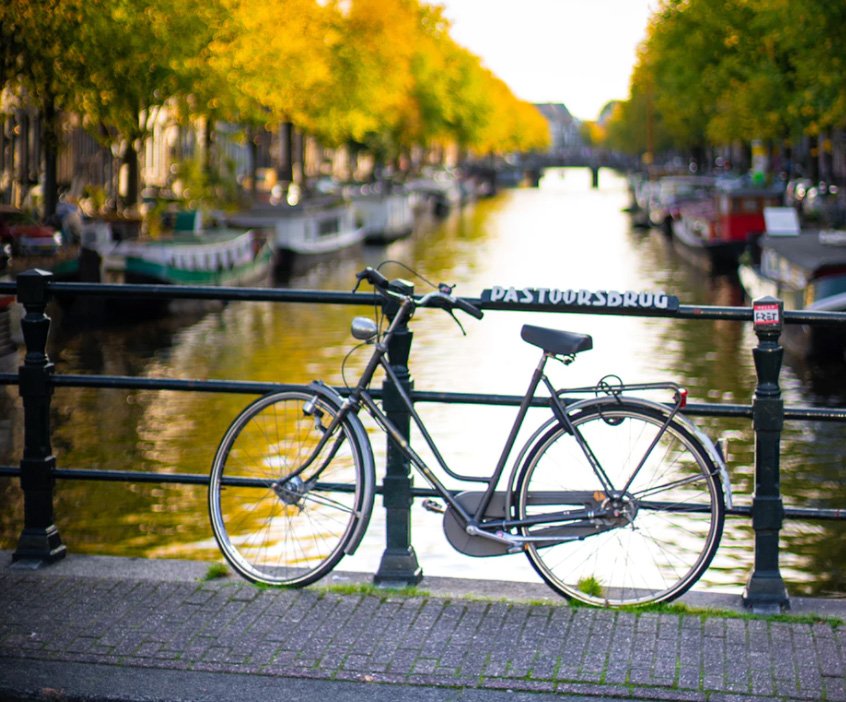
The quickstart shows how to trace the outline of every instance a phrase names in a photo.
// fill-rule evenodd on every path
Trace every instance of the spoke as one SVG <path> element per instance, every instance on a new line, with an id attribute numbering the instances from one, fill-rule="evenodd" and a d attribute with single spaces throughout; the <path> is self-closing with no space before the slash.
<path id="1" fill-rule="evenodd" d="M 690 587 L 713 556 L 722 527 L 717 475 L 704 447 L 683 426 L 673 423 L 665 426 L 667 416 L 660 411 L 623 404 L 612 408 L 587 408 L 574 414 L 573 420 L 595 452 L 614 486 L 628 486 L 622 501 L 631 500 L 632 521 L 624 525 L 603 528 L 575 542 L 547 547 L 531 546 L 527 551 L 533 564 L 548 583 L 564 595 L 595 604 L 640 604 L 671 599 Z M 585 493 L 602 502 L 607 494 L 594 471 L 579 451 L 573 451 L 575 443 L 570 433 L 553 427 L 528 456 L 519 479 L 518 517 L 545 516 L 552 510 L 553 492 Z M 598 519 L 599 510 L 592 520 L 571 521 L 571 528 L 580 529 Z M 522 526 L 523 534 L 536 534 L 548 527 Z M 584 587 L 595 579 L 596 585 Z"/>
<path id="2" fill-rule="evenodd" d="M 323 506 L 334 507 L 345 513 L 352 514 L 356 511 L 338 501 L 322 495 L 317 495 L 312 491 L 311 491 L 301 496 L 304 501 L 310 501 Z"/>
<path id="3" fill-rule="evenodd" d="M 672 482 L 657 486 L 647 488 L 632 494 L 638 498 L 663 492 L 686 485 L 690 485 L 707 480 L 707 476 L 700 474 L 682 478 Z"/>

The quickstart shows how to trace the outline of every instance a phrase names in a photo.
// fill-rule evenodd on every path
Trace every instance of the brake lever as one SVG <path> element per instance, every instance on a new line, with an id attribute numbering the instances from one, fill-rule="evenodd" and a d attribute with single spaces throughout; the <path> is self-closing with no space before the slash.
<path id="1" fill-rule="evenodd" d="M 452 309 L 448 310 L 447 310 L 450 315 L 459 327 L 461 330 L 463 335 L 465 336 L 467 335 L 465 330 L 459 319 L 455 316 L 454 312 Z"/>
<path id="2" fill-rule="evenodd" d="M 358 290 L 362 282 L 367 276 L 367 269 L 361 271 L 356 274 L 356 282 L 355 286 L 352 291 L 354 294 Z"/>

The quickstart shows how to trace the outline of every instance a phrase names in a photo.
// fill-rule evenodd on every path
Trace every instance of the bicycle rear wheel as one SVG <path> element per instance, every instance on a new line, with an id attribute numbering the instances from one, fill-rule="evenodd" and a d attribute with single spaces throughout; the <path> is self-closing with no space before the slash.
<path id="1" fill-rule="evenodd" d="M 611 401 L 579 410 L 570 417 L 605 472 L 613 490 L 622 491 L 637 469 L 628 489 L 616 495 L 602 484 L 573 435 L 560 424 L 552 428 L 537 442 L 527 458 L 516 482 L 516 512 L 520 520 L 557 512 L 580 510 L 600 513 L 574 521 L 523 527 L 523 535 L 551 539 L 530 544 L 526 552 L 531 563 L 546 583 L 565 597 L 600 606 L 640 605 L 671 600 L 686 592 L 708 567 L 718 547 L 725 517 L 723 492 L 717 469 L 703 444 L 679 422 L 673 421 L 652 447 L 667 417 L 658 410 Z"/>
<path id="2" fill-rule="evenodd" d="M 372 461 L 364 462 L 370 447 L 361 448 L 353 423 L 359 421 L 352 414 L 343 421 L 308 468 L 295 478 L 290 476 L 311 457 L 340 408 L 333 400 L 319 393 L 287 391 L 258 398 L 236 418 L 224 436 L 213 461 L 210 478 L 209 511 L 214 535 L 227 561 L 240 574 L 251 581 L 274 585 L 304 586 L 322 577 L 338 563 L 354 534 L 366 527 L 372 505 Z"/>

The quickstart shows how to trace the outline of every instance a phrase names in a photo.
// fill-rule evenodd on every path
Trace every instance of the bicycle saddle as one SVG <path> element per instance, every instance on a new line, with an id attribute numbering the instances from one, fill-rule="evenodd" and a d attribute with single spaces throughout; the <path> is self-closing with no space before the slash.
<path id="1" fill-rule="evenodd" d="M 523 325 L 521 332 L 522 339 L 540 348 L 549 353 L 564 355 L 572 355 L 592 348 L 592 336 L 585 334 L 575 333 L 529 325 Z"/>

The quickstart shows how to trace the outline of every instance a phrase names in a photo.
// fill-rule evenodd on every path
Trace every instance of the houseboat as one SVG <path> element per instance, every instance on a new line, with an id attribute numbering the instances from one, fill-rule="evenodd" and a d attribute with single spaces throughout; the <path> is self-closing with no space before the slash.
<path id="1" fill-rule="evenodd" d="M 672 234 L 674 246 L 680 255 L 708 272 L 720 272 L 735 269 L 740 256 L 747 247 L 747 243 L 766 231 L 764 209 L 781 205 L 782 195 L 780 191 L 753 188 L 735 189 L 716 188 L 710 197 L 690 200 L 679 205 L 672 213 Z"/>
<path id="2" fill-rule="evenodd" d="M 414 198 L 412 194 L 400 188 L 394 188 L 383 192 L 381 189 L 374 192 L 363 189 L 353 197 L 353 205 L 356 217 L 362 222 L 365 243 L 377 245 L 386 244 L 409 235 L 414 231 L 415 215 L 413 206 Z"/>
<path id="3" fill-rule="evenodd" d="M 668 235 L 672 235 L 672 224 L 680 207 L 689 202 L 698 202 L 704 199 L 710 198 L 716 185 L 716 179 L 709 176 L 665 176 L 648 189 L 647 215 L 651 226 L 658 228 Z"/>
<path id="4" fill-rule="evenodd" d="M 738 268 L 741 283 L 750 300 L 767 295 L 783 300 L 785 310 L 802 310 L 832 312 L 846 312 L 846 231 L 819 230 L 803 232 L 797 235 L 763 235 Z M 842 357 L 846 346 L 846 325 L 832 326 L 786 324 L 781 339 L 782 345 L 795 355 L 813 357 Z"/>
<path id="5" fill-rule="evenodd" d="M 461 206 L 464 196 L 461 180 L 454 172 L 444 169 L 428 169 L 421 177 L 406 183 L 406 188 L 416 194 L 415 206 L 418 213 L 422 215 L 429 215 L 442 219 Z"/>
<path id="6" fill-rule="evenodd" d="M 87 223 L 83 231 L 79 257 L 55 267 L 54 274 L 58 281 L 102 282 L 106 283 L 235 287 L 265 285 L 270 281 L 274 260 L 273 251 L 262 234 L 252 230 L 196 227 L 188 230 L 177 229 L 163 233 L 155 238 L 146 236 L 117 240 L 109 222 L 101 221 Z M 183 300 L 117 298 L 109 300 L 109 312 L 126 311 L 147 316 L 194 306 L 204 306 L 203 300 Z M 92 304 L 77 305 L 78 300 L 58 295 L 66 310 L 94 309 Z M 191 221 L 199 223 L 199 216 Z"/>
<path id="7" fill-rule="evenodd" d="M 228 216 L 230 226 L 249 228 L 265 233 L 276 252 L 276 274 L 283 279 L 304 273 L 318 263 L 335 258 L 339 258 L 363 246 L 365 232 L 363 226 L 357 222 L 352 202 L 332 195 L 304 199 L 295 205 L 281 204 L 256 204 L 250 210 Z"/>

